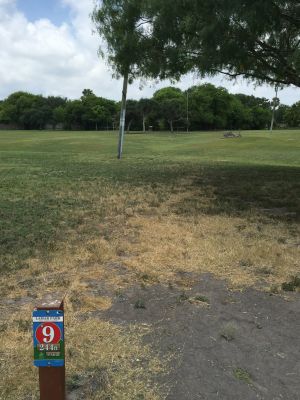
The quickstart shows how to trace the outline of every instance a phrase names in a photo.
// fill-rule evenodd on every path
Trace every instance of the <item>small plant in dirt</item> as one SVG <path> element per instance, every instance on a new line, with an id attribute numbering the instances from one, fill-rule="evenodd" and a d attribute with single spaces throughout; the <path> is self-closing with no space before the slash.
<path id="1" fill-rule="evenodd" d="M 122 302 L 126 300 L 126 297 L 123 292 L 121 288 L 119 288 L 115 291 L 115 295 L 118 301 L 121 302 Z"/>
<path id="2" fill-rule="evenodd" d="M 282 285 L 282 290 L 285 291 L 289 292 L 293 292 L 300 289 L 300 276 L 293 276 L 289 282 L 284 282 Z"/>
<path id="3" fill-rule="evenodd" d="M 233 370 L 235 378 L 248 384 L 252 384 L 252 382 L 251 375 L 245 370 L 241 368 L 237 368 Z"/>
<path id="4" fill-rule="evenodd" d="M 4 323 L 2 324 L 0 324 L 0 333 L 1 333 L 5 332 L 8 328 L 8 324 Z"/>
<path id="5" fill-rule="evenodd" d="M 152 281 L 152 279 L 150 275 L 148 274 L 143 274 L 142 276 L 141 274 L 141 279 L 142 281 L 147 282 Z"/>
<path id="6" fill-rule="evenodd" d="M 136 301 L 134 305 L 134 308 L 137 309 L 146 309 L 146 305 L 144 300 L 140 299 Z"/>
<path id="7" fill-rule="evenodd" d="M 260 267 L 256 269 L 256 272 L 260 275 L 267 276 L 271 276 L 273 273 L 272 269 L 266 266 L 262 266 L 264 267 Z"/>
<path id="8" fill-rule="evenodd" d="M 202 303 L 209 304 L 209 299 L 205 296 L 201 295 L 197 295 L 189 299 L 189 302 L 193 304 Z"/>
<path id="9" fill-rule="evenodd" d="M 155 283 L 159 283 L 158 279 L 154 276 L 150 274 L 144 273 L 145 274 L 141 274 L 139 277 L 142 282 L 142 283 L 146 284 Z"/>
<path id="10" fill-rule="evenodd" d="M 27 320 L 23 320 L 21 319 L 16 321 L 18 328 L 19 332 L 29 332 L 31 328 L 31 321 Z"/>
<path id="11" fill-rule="evenodd" d="M 239 266 L 243 268 L 250 268 L 252 266 L 252 262 L 249 260 L 247 259 L 243 259 L 239 261 Z"/>
<path id="12" fill-rule="evenodd" d="M 67 383 L 67 387 L 69 391 L 73 391 L 79 389 L 83 384 L 83 378 L 79 374 L 76 374 L 72 375 Z"/>
<path id="13" fill-rule="evenodd" d="M 188 299 L 189 301 L 189 296 L 184 292 L 182 292 L 179 296 L 177 300 L 178 300 L 178 303 L 183 303 L 187 301 Z"/>
<path id="14" fill-rule="evenodd" d="M 282 237 L 278 238 L 278 243 L 281 244 L 286 244 L 287 243 L 287 239 Z"/>
<path id="15" fill-rule="evenodd" d="M 224 324 L 220 333 L 221 337 L 225 339 L 225 340 L 229 342 L 234 340 L 235 339 L 237 334 L 238 328 L 236 324 L 231 322 L 227 322 L 229 323 Z"/>
<path id="16" fill-rule="evenodd" d="M 270 288 L 270 294 L 275 294 L 273 295 L 278 294 L 280 293 L 280 289 L 279 289 L 278 285 L 272 285 Z"/>

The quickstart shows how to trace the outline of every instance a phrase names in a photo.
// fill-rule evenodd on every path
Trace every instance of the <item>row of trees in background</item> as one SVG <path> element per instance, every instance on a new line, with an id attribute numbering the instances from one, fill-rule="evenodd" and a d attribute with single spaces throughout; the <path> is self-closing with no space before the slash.
<path id="1" fill-rule="evenodd" d="M 151 98 L 127 101 L 126 129 L 135 131 L 158 130 L 207 130 L 228 129 L 232 130 L 247 129 L 264 129 L 269 127 L 272 117 L 272 101 L 242 94 L 231 94 L 224 88 L 215 86 L 210 83 L 191 87 L 186 92 L 174 87 L 168 87 L 158 90 Z M 119 123 L 120 103 L 97 96 L 89 89 L 85 89 L 80 99 L 76 100 L 70 100 L 60 97 L 45 97 L 24 92 L 17 92 L 0 102 L 0 122 L 3 127 L 13 127 L 21 129 L 61 129 L 102 130 L 117 129 Z M 275 121 L 275 127 L 300 127 L 300 101 L 291 107 L 282 104 L 276 108 Z"/>

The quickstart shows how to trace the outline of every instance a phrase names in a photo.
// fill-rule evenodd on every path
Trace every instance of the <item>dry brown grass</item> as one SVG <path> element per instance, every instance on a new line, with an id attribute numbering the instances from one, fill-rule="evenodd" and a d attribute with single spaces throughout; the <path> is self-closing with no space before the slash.
<path id="1" fill-rule="evenodd" d="M 75 389 L 78 382 L 81 389 L 80 394 L 81 398 L 94 400 L 107 399 L 125 399 L 141 398 L 149 400 L 160 399 L 158 387 L 153 383 L 153 378 L 158 374 L 163 373 L 166 366 L 154 355 L 149 346 L 142 345 L 142 337 L 148 331 L 148 327 L 133 327 L 128 331 L 103 321 L 91 318 L 84 322 L 80 319 L 78 314 L 70 312 L 71 307 L 67 307 L 68 311 L 66 321 L 67 327 L 66 338 L 68 349 L 66 360 L 68 373 L 68 390 Z M 20 321 L 24 321 L 31 311 L 31 307 L 23 307 L 22 310 L 7 320 L 8 326 L 7 331 L 1 333 L 0 394 L 0 400 L 21 399 L 38 399 L 38 386 L 36 369 L 32 367 L 32 347 L 31 330 L 24 327 Z"/>
<path id="2" fill-rule="evenodd" d="M 299 273 L 299 265 L 298 260 L 299 250 L 295 247 L 291 247 L 278 243 L 278 235 L 287 235 L 285 227 L 279 224 L 275 227 L 266 227 L 263 233 L 257 233 L 256 224 L 248 224 L 246 229 L 242 232 L 237 232 L 236 228 L 244 222 L 239 218 L 232 218 L 217 216 L 199 216 L 198 218 L 184 219 L 175 215 L 171 215 L 167 218 L 137 216 L 131 220 L 129 226 L 139 226 L 140 232 L 140 243 L 131 245 L 129 242 L 126 247 L 127 251 L 135 255 L 124 261 L 128 268 L 133 268 L 139 272 L 155 275 L 161 282 L 165 282 L 173 278 L 178 271 L 189 271 L 199 273 L 213 273 L 217 278 L 227 279 L 232 286 L 236 288 L 253 285 L 264 279 L 266 285 L 275 284 L 280 284 L 290 276 Z"/>
<path id="3" fill-rule="evenodd" d="M 195 194 L 190 187 L 190 182 L 180 182 L 177 188 L 186 188 L 160 194 L 163 189 L 154 191 L 149 188 L 123 191 L 120 195 L 111 194 L 106 216 L 102 221 L 95 222 L 90 218 L 85 218 L 78 230 L 69 232 L 69 238 L 60 249 L 47 258 L 39 257 L 27 261 L 29 268 L 1 277 L 1 288 L 6 298 L 16 301 L 11 303 L 1 303 L 2 322 L 0 332 L 0 400 L 37 399 L 37 374 L 32 365 L 32 349 L 30 323 L 30 315 L 35 299 L 49 291 L 67 292 L 67 341 L 68 345 L 67 366 L 69 384 L 75 388 L 79 381 L 83 399 L 135 399 L 140 398 L 153 400 L 165 397 L 162 389 L 153 384 L 153 377 L 166 372 L 168 365 L 160 362 L 149 346 L 143 345 L 142 336 L 151 328 L 143 326 L 136 326 L 126 330 L 98 318 L 91 312 L 110 308 L 115 290 L 141 282 L 141 277 L 147 275 L 149 282 L 185 284 L 178 281 L 178 272 L 211 273 L 221 279 L 227 279 L 231 287 L 239 289 L 262 282 L 266 288 L 280 284 L 299 272 L 299 249 L 286 224 L 282 222 L 261 223 L 256 211 L 250 210 L 245 216 L 209 215 L 203 213 L 179 214 L 174 212 L 176 205 Z M 99 234 L 90 238 L 79 235 L 91 223 L 98 224 Z M 96 292 L 91 288 L 90 281 L 100 283 Z M 23 304 L 16 300 L 29 297 L 29 304 Z M 123 275 L 114 265 L 125 267 Z M 203 203 L 211 201 L 203 195 L 201 199 Z M 82 315 L 88 317 L 82 322 Z"/>

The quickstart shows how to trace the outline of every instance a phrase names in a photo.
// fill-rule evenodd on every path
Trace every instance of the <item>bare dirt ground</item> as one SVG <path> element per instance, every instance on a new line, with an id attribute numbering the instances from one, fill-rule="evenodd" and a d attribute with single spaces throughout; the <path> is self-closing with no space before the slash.
<path id="1" fill-rule="evenodd" d="M 105 318 L 113 323 L 125 326 L 146 324 L 151 329 L 144 339 L 145 343 L 150 344 L 158 351 L 162 359 L 170 359 L 170 373 L 162 379 L 161 383 L 166 389 L 166 399 L 173 400 L 215 399 L 230 400 L 234 399 L 287 400 L 299 400 L 300 380 L 300 362 L 299 358 L 300 336 L 299 312 L 300 308 L 300 295 L 296 293 L 283 297 L 248 288 L 242 291 L 229 291 L 225 281 L 215 279 L 207 274 L 199 276 L 192 274 L 185 274 L 178 277 L 180 282 L 188 280 L 190 285 L 183 289 L 177 285 L 168 287 L 157 284 L 143 287 L 133 287 L 117 295 L 113 306 L 104 313 L 95 313 L 101 318 Z"/>

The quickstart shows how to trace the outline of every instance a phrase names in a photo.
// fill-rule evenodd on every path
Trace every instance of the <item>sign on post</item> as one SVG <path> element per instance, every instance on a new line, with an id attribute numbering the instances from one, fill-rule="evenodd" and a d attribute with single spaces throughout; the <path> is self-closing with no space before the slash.
<path id="1" fill-rule="evenodd" d="M 39 304 L 34 310 L 32 315 L 33 319 L 33 333 L 34 355 L 34 364 L 39 370 L 40 400 L 65 400 L 66 396 L 65 387 L 65 353 L 64 330 L 64 297 L 60 295 L 48 294 Z"/>
<path id="2" fill-rule="evenodd" d="M 64 314 L 63 310 L 33 310 L 33 330 L 34 352 L 34 365 L 37 367 L 63 367 L 65 363 L 64 348 Z"/>

